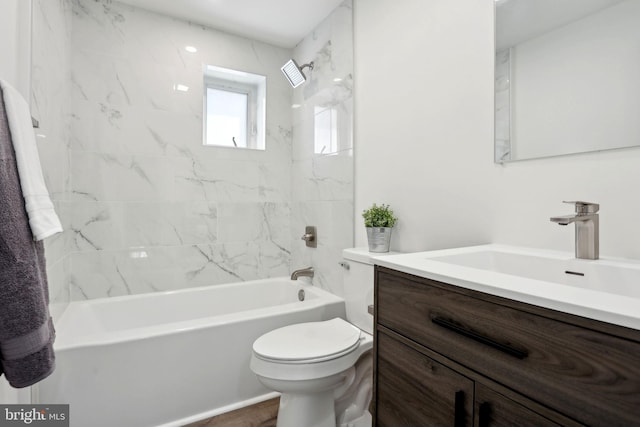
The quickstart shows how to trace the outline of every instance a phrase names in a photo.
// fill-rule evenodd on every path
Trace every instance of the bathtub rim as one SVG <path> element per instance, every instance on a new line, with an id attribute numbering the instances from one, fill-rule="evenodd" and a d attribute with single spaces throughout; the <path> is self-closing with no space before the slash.
<path id="1" fill-rule="evenodd" d="M 134 341 L 155 339 L 159 337 L 194 331 L 211 327 L 234 323 L 242 323 L 270 317 L 284 313 L 293 313 L 321 308 L 329 304 L 345 303 L 344 299 L 323 289 L 301 281 L 293 281 L 286 277 L 262 279 L 243 282 L 236 282 L 219 285 L 208 285 L 197 287 L 149 293 L 100 298 L 90 300 L 76 301 L 71 302 L 55 326 L 57 330 L 57 336 L 54 345 L 54 351 L 63 351 L 93 347 L 105 346 Z M 69 338 L 64 334 L 64 326 L 73 319 L 74 314 L 87 306 L 102 304 L 115 304 L 122 300 L 145 299 L 181 293 L 195 293 L 215 289 L 221 289 L 233 286 L 242 286 L 244 283 L 263 282 L 292 282 L 296 287 L 317 295 L 317 298 L 310 299 L 266 307 L 258 308 L 220 315 L 215 315 L 123 330 L 106 331 Z"/>

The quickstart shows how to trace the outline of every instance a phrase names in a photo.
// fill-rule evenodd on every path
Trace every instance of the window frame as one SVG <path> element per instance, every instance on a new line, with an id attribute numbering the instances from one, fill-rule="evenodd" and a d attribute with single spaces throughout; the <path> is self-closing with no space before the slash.
<path id="1" fill-rule="evenodd" d="M 204 102 L 203 111 L 203 145 L 209 147 L 266 150 L 266 114 L 265 110 L 266 86 L 266 77 L 254 74 L 247 73 L 210 66 L 205 66 L 203 98 Z M 235 146 L 208 144 L 209 135 L 208 122 L 208 88 L 223 91 L 247 95 L 246 130 L 246 146 Z M 209 74 L 207 68 L 215 69 L 215 75 Z M 220 77 L 226 70 L 228 78 Z M 246 78 L 238 77 L 244 74 L 252 76 Z M 262 82 L 257 82 L 256 77 L 263 78 Z"/>

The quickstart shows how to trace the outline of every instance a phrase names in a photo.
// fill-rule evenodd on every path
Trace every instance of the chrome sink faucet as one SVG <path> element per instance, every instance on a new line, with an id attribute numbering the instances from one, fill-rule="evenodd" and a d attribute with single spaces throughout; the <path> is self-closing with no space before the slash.
<path id="1" fill-rule="evenodd" d="M 300 277 L 308 277 L 313 278 L 314 276 L 314 271 L 313 267 L 308 267 L 303 269 L 295 270 L 291 275 L 291 280 L 297 280 L 299 276 Z"/>
<path id="2" fill-rule="evenodd" d="M 571 215 L 551 217 L 550 220 L 561 225 L 567 225 L 571 223 L 575 223 L 575 257 L 582 259 L 590 259 L 594 260 L 599 258 L 599 217 L 598 212 L 599 208 L 599 204 L 580 201 L 564 201 L 563 203 L 575 204 L 575 215 Z"/>

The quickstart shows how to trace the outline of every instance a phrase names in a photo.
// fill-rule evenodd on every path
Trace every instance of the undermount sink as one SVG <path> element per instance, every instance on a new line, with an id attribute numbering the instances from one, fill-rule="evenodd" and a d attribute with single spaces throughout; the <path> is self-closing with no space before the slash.
<path id="1" fill-rule="evenodd" d="M 395 255 L 375 258 L 376 264 L 424 277 L 492 294 L 615 324 L 640 329 L 640 262 L 633 260 L 620 260 L 603 258 L 596 260 L 575 259 L 573 253 L 568 253 L 503 245 L 491 244 L 479 246 Z"/>

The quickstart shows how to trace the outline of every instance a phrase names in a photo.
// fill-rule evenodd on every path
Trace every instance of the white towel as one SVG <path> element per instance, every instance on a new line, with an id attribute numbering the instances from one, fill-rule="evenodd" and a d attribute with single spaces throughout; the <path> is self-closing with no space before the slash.
<path id="1" fill-rule="evenodd" d="M 31 229 L 35 240 L 42 240 L 63 230 L 59 219 L 55 211 L 45 184 L 36 144 L 29 107 L 25 99 L 17 90 L 4 80 L 0 80 L 12 141 L 16 157 L 21 186 Z"/>

